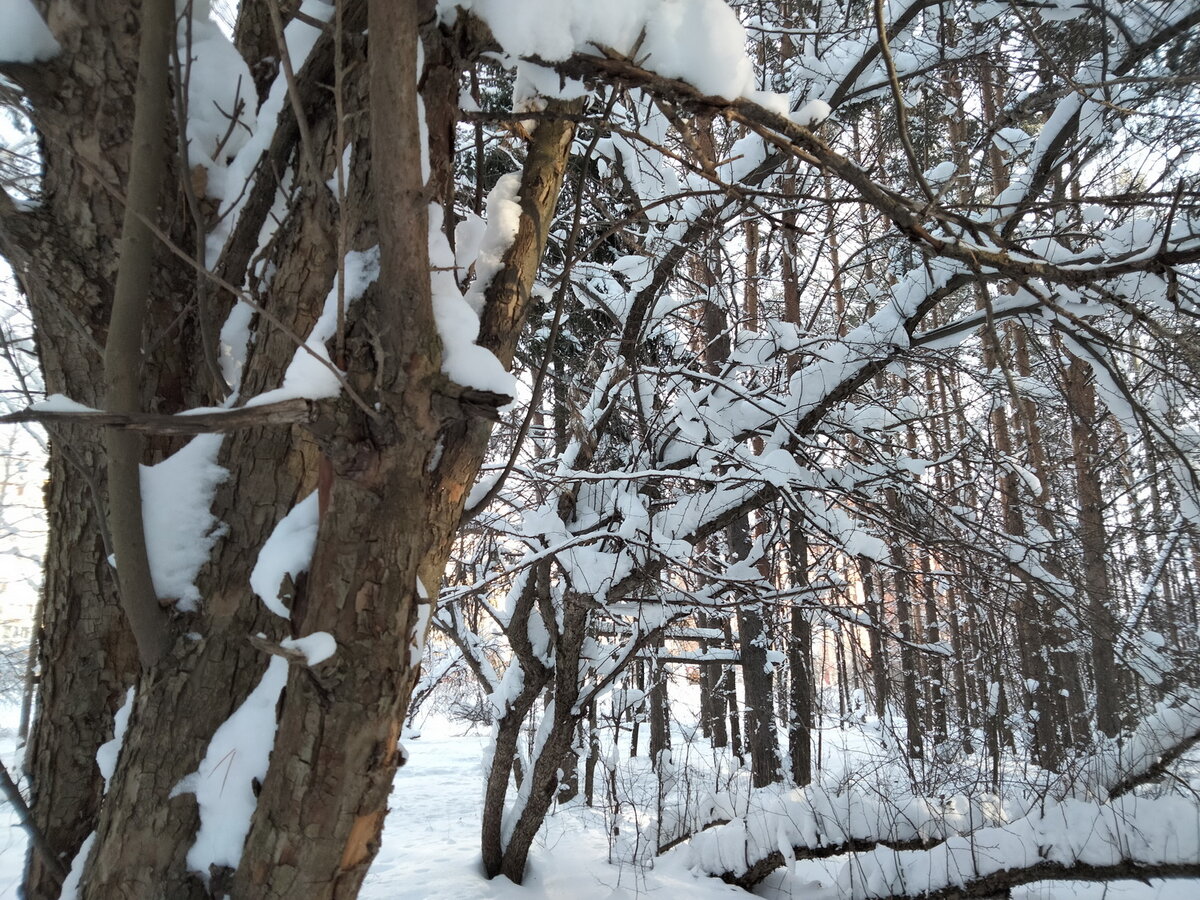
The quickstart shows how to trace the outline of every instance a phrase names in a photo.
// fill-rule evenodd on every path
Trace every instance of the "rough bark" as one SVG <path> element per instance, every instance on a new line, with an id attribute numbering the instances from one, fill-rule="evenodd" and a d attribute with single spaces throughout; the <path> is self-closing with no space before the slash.
<path id="1" fill-rule="evenodd" d="M 746 746 L 750 756 L 752 780 L 755 787 L 762 787 L 779 780 L 778 744 L 775 731 L 773 696 L 773 675 L 767 656 L 767 637 L 761 606 L 744 600 L 736 609 L 742 675 L 745 695 Z M 744 521 L 730 526 L 730 543 L 737 557 L 744 560 L 750 550 L 749 533 Z"/>
<path id="2" fill-rule="evenodd" d="M 33 788 L 32 809 L 34 820 L 58 856 L 67 866 L 94 827 L 104 786 L 95 760 L 97 747 L 112 737 L 113 719 L 139 666 L 135 646 L 125 624 L 103 540 L 104 527 L 92 486 L 103 486 L 103 470 L 95 436 L 68 433 L 51 442 L 46 496 L 50 537 L 43 580 L 44 611 L 40 626 L 38 704 L 24 765 Z M 29 857 L 24 891 L 30 900 L 51 900 L 58 897 L 60 884 L 38 855 Z"/>
<path id="3" fill-rule="evenodd" d="M 707 722 L 710 738 L 714 747 L 725 747 L 729 745 L 729 732 L 726 716 L 725 699 L 720 689 L 724 674 L 724 667 L 717 665 L 701 666 L 701 688 L 703 705 L 702 710 Z M 714 616 L 700 616 L 701 627 L 710 628 L 720 628 L 720 620 Z M 701 652 L 715 646 L 725 646 L 722 642 L 705 640 L 700 643 Z"/>
<path id="4" fill-rule="evenodd" d="M 660 658 L 652 658 L 647 664 L 649 686 L 646 693 L 649 715 L 649 746 L 648 750 L 652 767 L 657 771 L 663 761 L 663 754 L 667 754 L 668 761 L 671 744 L 670 735 L 670 708 L 667 673 L 664 665 Z M 664 646 L 664 642 L 661 637 L 652 645 L 661 652 Z"/>
<path id="5" fill-rule="evenodd" d="M 178 624 L 203 636 L 198 640 L 178 639 L 171 656 L 142 680 L 118 769 L 104 807 L 91 866 L 85 878 L 83 897 L 105 898 L 123 890 L 131 897 L 207 898 L 209 890 L 198 875 L 187 870 L 186 857 L 198 823 L 195 801 L 190 793 L 171 795 L 182 778 L 198 769 L 212 735 L 260 681 L 269 657 L 250 643 L 248 636 L 263 633 L 273 642 L 292 633 L 291 625 L 273 614 L 248 590 L 249 578 L 261 547 L 283 515 L 318 484 L 314 441 L 299 428 L 270 427 L 237 432 L 225 441 L 219 461 L 231 474 L 218 491 L 213 503 L 227 530 L 198 584 L 205 603 L 199 614 Z M 330 197 L 310 192 L 279 233 L 278 258 L 284 262 L 273 283 L 272 307 L 276 316 L 302 332 L 318 316 L 337 266 L 328 229 Z M 248 357 L 242 388 L 250 396 L 277 386 L 279 375 L 295 352 L 294 343 L 279 329 L 262 330 Z M 230 871 L 209 873 L 213 886 L 228 886 Z M 293 616 L 304 606 L 303 594 L 291 598 Z"/>
<path id="6" fill-rule="evenodd" d="M 814 705 L 815 690 L 812 661 L 812 627 L 807 611 L 797 604 L 790 609 L 790 627 L 788 661 L 790 680 L 789 698 L 790 712 L 788 733 L 792 781 L 802 787 L 813 781 L 812 738 L 815 726 Z M 800 523 L 793 520 L 789 527 L 789 556 L 793 585 L 804 585 L 808 583 L 808 548 L 807 537 Z"/>
<path id="7" fill-rule="evenodd" d="M 529 572 L 508 626 L 515 658 L 511 664 L 521 666 L 524 672 L 521 689 L 497 718 L 494 747 L 486 775 L 482 823 L 481 846 L 485 871 L 493 875 L 499 873 L 503 863 L 504 851 L 503 825 L 507 793 L 523 725 L 527 716 L 550 680 L 552 673 L 543 663 L 533 648 L 528 636 L 529 618 L 538 601 L 538 592 L 549 591 L 549 574 L 547 566 L 541 564 Z"/>
<path id="8" fill-rule="evenodd" d="M 54 60 L 34 66 L 5 66 L 5 72 L 30 99 L 27 108 L 41 139 L 43 170 L 41 202 L 35 207 L 18 207 L 0 195 L 0 250 L 12 265 L 35 322 L 35 340 L 47 389 L 97 408 L 103 405 L 102 353 L 114 283 L 123 202 L 121 188 L 127 177 L 138 42 L 136 12 L 126 3 L 98 2 L 62 11 L 50 23 L 64 52 Z M 112 736 L 112 719 L 137 671 L 137 654 L 120 608 L 107 555 L 105 456 L 98 431 L 70 426 L 52 428 L 47 493 L 49 535 L 43 591 L 37 712 L 27 754 L 35 823 L 67 864 L 96 824 L 102 790 L 95 750 Z M 148 348 L 140 388 L 143 408 L 170 412 L 205 400 L 191 393 L 195 320 L 188 312 L 189 280 L 158 253 L 153 262 L 151 315 L 143 333 Z M 58 897 L 58 884 L 35 855 L 29 859 L 25 889 L 31 900 Z M 187 225 L 171 214 L 175 198 L 168 195 L 160 206 L 182 243 Z M 161 456 L 168 445 L 155 442 L 148 451 L 150 461 Z"/>
<path id="9" fill-rule="evenodd" d="M 884 636 L 884 622 L 882 616 L 882 604 L 876 593 L 878 589 L 877 579 L 872 562 L 867 557 L 860 557 L 859 564 L 861 569 L 864 600 L 867 615 L 871 623 L 868 633 L 871 672 L 873 681 L 875 715 L 882 723 L 886 717 L 889 694 L 888 666 Z"/>
<path id="10" fill-rule="evenodd" d="M 337 654 L 317 671 L 293 667 L 285 691 L 274 751 L 279 761 L 268 770 L 234 886 L 236 896 L 283 897 L 302 891 L 309 897 L 354 897 L 377 850 L 392 780 L 399 760 L 398 741 L 407 705 L 419 671 L 420 655 L 457 514 L 436 502 L 437 440 L 463 420 L 462 410 L 447 402 L 431 298 L 428 256 L 413 249 L 427 246 L 428 222 L 418 140 L 417 45 L 422 11 L 417 4 L 369 5 L 368 25 L 372 43 L 389 49 L 369 56 L 371 144 L 388 150 L 371 155 L 371 185 L 379 221 L 381 277 L 352 334 L 346 362 L 350 384 L 373 397 L 373 416 L 344 395 L 313 429 L 324 456 L 320 464 L 331 485 L 322 496 L 317 544 L 309 575 L 309 601 L 292 613 L 298 634 L 326 632 L 337 640 Z M 373 351 L 367 337 L 374 331 L 385 352 Z"/>
<path id="11" fill-rule="evenodd" d="M 180 624 L 204 634 L 199 642 L 184 642 L 144 681 L 85 885 L 85 897 L 108 897 L 118 886 L 130 896 L 199 897 L 229 887 L 235 896 L 275 897 L 301 883 L 306 896 L 352 896 L 376 850 L 395 758 L 396 736 L 418 668 L 424 605 L 417 579 L 435 593 L 462 504 L 486 446 L 489 427 L 442 375 L 429 295 L 428 260 L 409 248 L 426 244 L 424 188 L 416 181 L 415 70 L 417 22 L 394 20 L 413 11 L 381 9 L 376 38 L 395 25 L 389 47 L 410 50 L 375 58 L 387 71 L 377 73 L 375 139 L 409 154 L 377 168 L 371 185 L 367 116 L 352 118 L 356 160 L 344 209 L 352 249 L 381 245 L 384 276 L 360 301 L 348 341 L 348 383 L 377 401 L 384 415 L 369 416 L 349 398 L 326 404 L 308 429 L 251 429 L 228 440 L 221 459 L 232 474 L 213 505 L 229 528 L 200 587 L 207 604 L 198 620 Z M 261 631 L 271 639 L 328 630 L 338 640 L 339 653 L 317 672 L 296 666 L 285 694 L 275 751 L 278 762 L 265 781 L 239 872 L 211 872 L 207 888 L 183 860 L 198 820 L 190 794 L 170 795 L 182 777 L 195 770 L 213 732 L 259 681 L 267 659 L 246 637 Z M 295 349 L 290 333 L 305 334 L 319 313 L 337 265 L 333 237 L 338 210 L 322 180 L 302 183 L 292 215 L 263 254 L 279 267 L 269 290 L 257 299 L 271 308 L 247 359 L 243 397 L 273 388 Z M 573 127 L 549 123 L 538 133 L 521 196 L 527 214 L 507 258 L 510 268 L 489 290 L 483 339 L 508 363 L 524 316 L 562 178 Z M 291 624 L 269 615 L 244 587 L 257 550 L 284 512 L 322 481 L 320 539 L 307 584 L 293 591 Z M 283 122 L 234 234 L 254 238 L 267 214 L 275 184 L 272 165 L 284 165 L 296 148 L 297 130 Z M 323 106 L 308 125 L 322 168 L 332 169 L 336 129 Z M 328 70 L 329 45 L 320 43 L 299 81 L 298 93 L 309 104 L 324 99 L 309 87 Z M 224 255 L 218 270 L 236 284 L 255 253 L 244 246 Z M 368 97 L 361 64 L 346 87 L 348 104 L 365 111 Z M 452 105 L 454 98 L 429 95 L 425 104 Z M 391 220 L 375 225 L 376 209 L 391 211 Z M 321 825 L 318 843 L 307 838 L 314 821 Z M 347 52 L 362 54 L 362 42 L 352 40 Z M 435 168 L 452 165 L 443 153 Z"/>
<path id="12" fill-rule="evenodd" d="M 1079 505 L 1078 514 L 1079 539 L 1082 551 L 1082 575 L 1087 602 L 1086 621 L 1090 631 L 1092 669 L 1096 696 L 1095 705 L 1096 726 L 1103 735 L 1115 736 L 1120 728 L 1123 704 L 1115 651 L 1118 627 L 1107 569 L 1107 538 L 1104 520 L 1104 500 L 1099 471 L 1099 420 L 1089 368 L 1076 358 L 1069 366 L 1067 373 L 1068 398 L 1072 408 L 1071 431 L 1076 491 Z"/>
<path id="13" fill-rule="evenodd" d="M 914 605 L 909 577 L 907 556 L 902 547 L 893 542 L 890 553 L 893 568 L 894 600 L 900 637 L 899 655 L 900 659 L 902 700 L 905 721 L 906 753 L 909 759 L 919 760 L 925 757 L 924 726 L 919 685 L 919 673 L 917 667 L 917 652 L 914 648 L 916 637 L 913 621 L 913 611 Z M 895 508 L 894 496 L 891 505 Z"/>
<path id="14" fill-rule="evenodd" d="M 567 591 L 561 631 L 556 642 L 556 665 L 554 675 L 554 697 L 551 728 L 540 752 L 527 776 L 529 783 L 523 790 L 524 802 L 519 811 L 506 844 L 499 872 L 518 885 L 522 882 L 532 843 L 555 797 L 560 778 L 561 762 L 570 752 L 576 725 L 582 716 L 574 708 L 579 696 L 578 662 L 586 631 L 588 609 L 582 596 Z"/>

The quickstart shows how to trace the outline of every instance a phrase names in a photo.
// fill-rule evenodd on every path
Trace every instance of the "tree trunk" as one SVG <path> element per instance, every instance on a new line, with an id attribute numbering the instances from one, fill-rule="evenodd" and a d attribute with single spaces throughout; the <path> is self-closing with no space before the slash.
<path id="1" fill-rule="evenodd" d="M 584 774 L 584 784 L 585 804 L 590 807 L 594 805 L 595 791 L 595 773 L 600 760 L 601 744 L 596 705 L 594 701 L 589 707 L 586 731 L 587 756 L 585 761 Z"/>
<path id="2" fill-rule="evenodd" d="M 788 661 L 790 677 L 790 692 L 789 744 L 792 780 L 796 785 L 803 786 L 812 782 L 812 738 L 814 730 L 814 690 L 812 666 L 812 628 L 808 612 L 798 604 L 793 604 L 790 611 L 790 628 Z M 804 585 L 808 583 L 808 551 L 807 538 L 799 522 L 791 521 L 789 528 L 789 558 L 793 585 Z"/>
<path id="3" fill-rule="evenodd" d="M 915 761 L 925 757 L 923 716 L 918 682 L 917 655 L 913 645 L 916 639 L 913 623 L 913 601 L 908 574 L 907 556 L 897 544 L 892 544 L 891 557 L 893 569 L 894 598 L 900 635 L 900 660 L 907 757 Z"/>
<path id="4" fill-rule="evenodd" d="M 932 741 L 935 748 L 946 741 L 948 734 L 948 721 L 944 662 L 940 652 L 935 652 L 929 660 L 927 674 L 929 693 L 927 727 L 932 734 Z M 925 639 L 930 646 L 941 650 L 940 612 L 937 607 L 935 585 L 931 572 L 931 560 L 928 554 L 922 553 L 920 562 L 921 572 L 921 584 L 925 608 Z"/>
<path id="5" fill-rule="evenodd" d="M 751 760 L 752 778 L 755 786 L 764 786 L 777 780 L 779 764 L 774 719 L 772 675 L 767 661 L 766 636 L 761 611 L 744 599 L 736 608 L 742 677 L 745 694 L 746 726 L 746 744 Z M 718 250 L 711 246 L 702 269 L 709 296 L 704 305 L 704 323 L 706 370 L 717 376 L 730 353 L 729 327 L 724 308 L 719 301 Z M 749 521 L 744 514 L 727 528 L 726 535 L 732 555 L 744 561 L 751 549 Z"/>
<path id="6" fill-rule="evenodd" d="M 19 83 L 29 102 L 26 108 L 41 137 L 42 195 L 36 207 L 18 208 L 0 191 L 0 250 L 10 262 L 33 317 L 35 342 L 48 393 L 61 393 L 94 408 L 103 407 L 103 350 L 116 271 L 123 198 L 105 188 L 126 184 L 138 45 L 136 11 L 127 4 L 101 1 L 59 21 L 55 36 L 64 50 L 56 60 L 5 73 Z M 95 761 L 97 747 L 112 738 L 113 717 L 138 673 L 136 649 L 119 602 L 109 557 L 104 444 L 93 428 L 63 425 L 51 428 L 46 497 L 49 535 L 41 607 L 39 654 L 40 682 L 27 759 L 34 822 L 67 867 L 96 825 L 104 785 Z M 154 398 L 153 410 L 168 412 L 212 399 L 192 394 L 195 319 L 187 314 L 190 280 L 158 252 L 152 262 L 153 299 L 144 334 L 157 340 L 143 359 L 142 402 Z M 31 900 L 57 898 L 60 887 L 37 854 L 30 854 L 24 890 Z M 186 241 L 186 225 L 172 217 L 173 197 L 162 201 L 163 218 L 178 225 L 177 240 Z M 151 446 L 148 461 L 161 456 L 164 446 Z"/>
<path id="7" fill-rule="evenodd" d="M 552 672 L 543 665 L 528 638 L 529 617 L 537 604 L 539 592 L 550 590 L 548 566 L 543 564 L 534 567 L 527 575 L 510 620 L 509 631 L 513 637 L 512 644 L 516 658 L 509 664 L 522 666 L 523 672 L 520 690 L 497 716 L 494 744 L 490 764 L 486 768 L 481 844 L 485 872 L 494 875 L 500 871 L 503 861 L 505 846 L 503 829 L 509 780 L 517 757 L 522 728 L 526 718 L 544 689 L 549 684 Z"/>
<path id="8" fill-rule="evenodd" d="M 651 765 L 657 771 L 663 754 L 671 748 L 670 733 L 670 714 L 667 675 L 664 663 L 653 657 L 648 663 L 648 686 L 647 696 L 650 721 L 649 736 L 649 753 Z M 664 643 L 661 637 L 651 644 L 655 650 L 662 651 Z"/>
<path id="9" fill-rule="evenodd" d="M 1098 466 L 1100 441 L 1094 389 L 1090 380 L 1090 370 L 1081 360 L 1073 359 L 1067 371 L 1068 397 L 1072 407 L 1071 428 L 1076 489 L 1079 507 L 1078 517 L 1084 587 L 1087 599 L 1086 618 L 1091 640 L 1091 658 L 1096 697 L 1096 726 L 1103 735 L 1115 737 L 1121 726 L 1123 702 L 1115 654 L 1118 626 L 1107 571 L 1107 538 L 1103 512 L 1104 501 Z"/>
<path id="10" fill-rule="evenodd" d="M 706 728 L 706 735 L 710 738 L 713 747 L 726 747 L 729 743 L 729 738 L 724 697 L 720 690 L 724 667 L 717 664 L 700 666 L 701 705 L 702 723 Z M 698 620 L 702 628 L 718 628 L 720 620 L 716 616 L 701 615 Z M 721 642 L 705 639 L 700 642 L 701 653 L 716 647 L 726 646 Z"/>
<path id="11" fill-rule="evenodd" d="M 232 886 L 235 896 L 273 897 L 300 881 L 306 897 L 352 895 L 374 853 L 395 760 L 395 737 L 416 673 L 430 605 L 417 579 L 433 595 L 490 427 L 473 413 L 481 403 L 442 376 L 429 295 L 427 239 L 416 124 L 416 9 L 374 4 L 372 32 L 391 49 L 373 64 L 376 142 L 387 146 L 369 186 L 365 65 L 344 86 L 354 161 L 344 210 L 350 249 L 380 245 L 385 277 L 361 299 L 349 334 L 348 385 L 379 403 L 368 414 L 347 397 L 322 404 L 308 432 L 264 426 L 226 440 L 220 460 L 231 473 L 212 506 L 228 530 L 197 583 L 204 600 L 199 612 L 172 616 L 172 652 L 143 677 L 117 773 L 97 824 L 101 786 L 94 759 L 137 667 L 110 581 L 102 513 L 103 459 L 93 438 L 62 429 L 51 458 L 51 539 L 43 645 L 46 665 L 34 735 L 35 816 L 66 865 L 92 829 L 99 830 L 82 895 L 185 898 Z M 58 19 L 61 57 L 21 73 L 45 147 L 45 202 L 32 212 L 0 207 L 0 239 L 28 295 L 42 341 L 38 344 L 50 389 L 99 408 L 100 359 L 114 277 L 137 48 L 136 9 L 98 1 L 78 16 Z M 271 311 L 250 348 L 241 389 L 243 398 L 273 389 L 296 351 L 292 333 L 305 334 L 321 311 L 339 262 L 331 251 L 339 211 L 323 182 L 343 149 L 318 76 L 302 70 L 296 79 L 309 145 L 288 221 L 265 249 L 255 243 L 298 138 L 286 111 L 218 271 L 240 285 L 252 260 L 271 263 L 270 291 L 254 298 Z M 269 657 L 248 640 L 261 631 L 268 643 L 319 631 L 331 633 L 340 649 L 320 668 L 293 667 L 275 745 L 275 765 L 268 776 L 235 882 L 228 870 L 191 874 L 186 858 L 199 822 L 193 796 L 175 788 L 197 768 L 216 729 L 260 682 Z M 573 125 L 546 121 L 534 137 L 520 191 L 522 214 L 519 231 L 485 297 L 480 342 L 509 365 L 561 185 Z M 139 408 L 161 413 L 216 402 L 190 386 L 210 383 L 196 323 L 201 314 L 220 318 L 233 300 L 227 294 L 210 310 L 191 305 L 196 273 L 157 242 Z M 259 549 L 279 519 L 322 481 L 319 543 L 305 590 L 296 588 L 290 624 L 268 613 L 245 587 Z M 444 138 L 458 92 L 453 78 L 438 77 L 425 100 L 428 120 Z M 166 191 L 156 226 L 177 247 L 194 247 L 191 218 L 176 214 L 177 191 Z M 58 887 L 34 857 L 28 880 L 31 897 L 57 897 Z M 329 74 L 333 40 L 325 34 L 306 68 Z M 346 23 L 347 49 L 363 63 L 362 23 Z M 434 172 L 450 169 L 449 148 L 439 146 Z M 304 830 L 319 820 L 322 840 L 311 843 Z M 148 455 L 157 459 L 170 445 L 156 441 Z"/>
<path id="12" fill-rule="evenodd" d="M 163 193 L 169 150 L 162 128 L 168 112 L 167 62 L 174 39 L 172 10 L 162 2 L 148 2 L 142 5 L 139 23 L 139 55 L 128 178 L 111 312 L 105 346 L 105 410 L 114 413 L 137 413 L 140 409 L 144 328 L 148 319 L 154 259 L 157 250 L 151 228 Z M 143 669 L 155 666 L 172 642 L 168 612 L 156 595 L 146 543 L 141 482 L 142 436 L 134 430 L 110 427 L 105 431 L 108 477 L 108 522 L 121 602 L 128 626 L 134 635 Z"/>
<path id="13" fill-rule="evenodd" d="M 113 716 L 123 702 L 137 670 L 136 646 L 125 626 L 103 540 L 104 528 L 94 492 L 104 482 L 96 436 L 69 434 L 77 429 L 63 429 L 51 444 L 46 495 L 50 539 L 44 572 L 37 711 L 27 749 L 26 770 L 33 786 L 32 807 L 35 823 L 66 867 L 95 826 L 104 786 L 95 760 L 98 747 L 113 737 Z M 60 885 L 38 854 L 30 854 L 24 889 L 29 900 L 57 900 Z"/>
<path id="14" fill-rule="evenodd" d="M 870 662 L 875 698 L 875 714 L 881 724 L 885 722 L 889 697 L 889 687 L 888 666 L 883 632 L 884 624 L 880 600 L 876 593 L 878 586 L 873 564 L 865 557 L 860 557 L 859 562 L 861 572 L 865 607 L 871 625 L 868 630 Z"/>
<path id="15" fill-rule="evenodd" d="M 746 598 L 739 604 L 736 611 L 742 675 L 745 694 L 746 743 L 750 757 L 753 786 L 762 787 L 777 781 L 779 777 L 779 759 L 775 732 L 773 678 L 767 654 L 767 638 L 761 609 Z M 750 551 L 748 528 L 742 519 L 730 526 L 730 544 L 737 558 L 744 560 Z"/>
<path id="16" fill-rule="evenodd" d="M 586 631 L 588 610 L 582 597 L 568 593 L 564 600 L 565 608 L 561 633 L 557 642 L 553 709 L 546 712 L 552 721 L 545 741 L 528 775 L 529 785 L 522 793 L 523 803 L 514 813 L 514 822 L 498 872 L 487 869 L 489 876 L 503 874 L 516 884 L 522 883 L 530 848 L 556 795 L 561 762 L 569 752 L 580 715 L 573 710 L 579 695 L 578 662 Z"/>

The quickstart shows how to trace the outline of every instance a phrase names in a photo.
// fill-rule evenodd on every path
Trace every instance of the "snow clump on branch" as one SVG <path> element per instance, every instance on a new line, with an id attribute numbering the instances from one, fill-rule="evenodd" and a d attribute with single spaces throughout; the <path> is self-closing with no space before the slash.
<path id="1" fill-rule="evenodd" d="M 601 4 L 586 0 L 439 0 L 439 13 L 444 21 L 453 22 L 459 10 L 471 12 L 484 21 L 506 53 L 515 58 L 559 63 L 577 53 L 594 54 L 607 50 L 632 57 L 637 64 L 664 77 L 686 81 L 702 94 L 729 99 L 748 98 L 782 115 L 789 112 L 785 96 L 759 91 L 753 65 L 745 49 L 748 44 L 746 32 L 733 10 L 722 0 L 611 0 Z M 829 106 L 822 101 L 813 101 L 803 107 L 797 123 L 814 126 L 829 115 Z"/>

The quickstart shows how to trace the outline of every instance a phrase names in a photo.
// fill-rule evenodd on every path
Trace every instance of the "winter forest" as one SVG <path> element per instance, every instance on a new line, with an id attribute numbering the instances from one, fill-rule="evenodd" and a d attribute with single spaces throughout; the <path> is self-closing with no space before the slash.
<path id="1" fill-rule="evenodd" d="M 31 900 L 713 898 L 1194 898 L 1200 894 L 1200 1 L 1156 0 L 0 0 L 0 297 L 3 564 L 39 592 L 19 642 L 7 637 L 0 731 L 0 891 Z M 47 467 L 21 499 L 12 489 L 18 437 Z"/>

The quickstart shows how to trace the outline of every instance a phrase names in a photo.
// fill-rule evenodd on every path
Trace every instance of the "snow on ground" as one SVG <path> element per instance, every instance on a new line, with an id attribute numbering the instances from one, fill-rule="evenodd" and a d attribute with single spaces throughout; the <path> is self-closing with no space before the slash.
<path id="1" fill-rule="evenodd" d="M 1195 900 L 1200 894 L 1200 882 L 1182 879 L 1167 881 L 1160 880 L 1145 884 L 1133 880 L 1103 883 L 1069 882 L 1041 882 L 1012 889 L 1011 900 Z M 838 900 L 843 896 L 834 889 L 842 863 L 840 859 L 796 862 L 790 869 L 781 869 L 769 876 L 754 892 L 756 896 L 776 900 Z"/>
<path id="2" fill-rule="evenodd" d="M 746 896 L 744 892 L 714 879 L 696 877 L 687 869 L 686 854 L 672 853 L 655 861 L 653 868 L 609 865 L 608 830 L 601 811 L 578 805 L 560 808 L 543 829 L 534 846 L 524 884 L 518 887 L 505 879 L 486 880 L 478 857 L 482 802 L 482 754 L 489 735 L 475 730 L 465 735 L 446 722 L 431 720 L 423 729 L 421 738 L 403 741 L 411 758 L 396 778 L 382 849 L 365 882 L 361 900 L 427 900 L 436 896 L 466 900 L 548 900 L 568 897 L 572 900 L 612 900 L 648 896 L 702 900 Z"/>
<path id="3" fill-rule="evenodd" d="M 643 809 L 641 822 L 626 817 L 617 823 L 622 834 L 609 841 L 613 822 L 600 808 L 590 809 L 578 802 L 556 809 L 534 845 L 524 886 L 516 886 L 504 879 L 489 881 L 482 874 L 478 850 L 482 800 L 482 758 L 489 733 L 435 718 L 423 723 L 421 737 L 404 739 L 410 759 L 397 775 L 381 850 L 364 884 L 361 900 L 427 900 L 444 897 L 459 900 L 624 900 L 641 897 L 698 900 L 747 896 L 744 892 L 713 878 L 699 877 L 688 869 L 688 848 L 682 845 L 657 858 L 637 853 L 643 864 L 609 862 L 610 852 L 627 860 L 634 855 L 638 837 L 644 845 L 653 826 Z M 1200 895 L 1200 881 L 1175 881 L 1146 885 L 1135 882 L 1100 884 L 1039 883 L 1014 890 L 1013 900 L 1193 900 Z M 836 884 L 845 860 L 802 861 L 776 872 L 755 890 L 755 895 L 770 900 L 837 900 Z M 16 897 L 27 843 L 11 808 L 0 800 L 0 900 Z M 865 733 L 832 729 L 824 735 L 826 769 L 841 773 L 854 769 L 866 748 Z M 703 769 L 705 780 L 733 786 L 739 780 L 713 770 L 714 757 L 705 742 L 676 733 L 676 759 Z M 646 799 L 655 782 L 644 757 L 629 760 L 627 742 L 620 755 L 618 778 L 622 795 Z M 16 707 L 0 705 L 0 756 L 14 773 L 20 756 L 16 738 Z"/>

